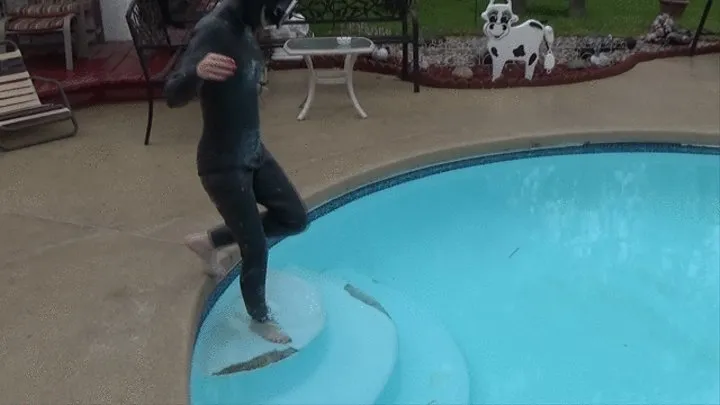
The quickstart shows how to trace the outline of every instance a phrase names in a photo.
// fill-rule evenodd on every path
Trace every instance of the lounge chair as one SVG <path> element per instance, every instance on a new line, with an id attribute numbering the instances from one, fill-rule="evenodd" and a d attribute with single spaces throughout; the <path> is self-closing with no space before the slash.
<path id="1" fill-rule="evenodd" d="M 73 113 L 66 95 L 60 83 L 56 80 L 30 75 L 26 68 L 22 55 L 16 44 L 10 41 L 1 41 L 0 48 L 6 51 L 0 54 L 0 150 L 9 151 L 74 136 L 78 130 L 78 125 Z M 35 87 L 35 81 L 45 82 L 57 85 L 64 104 L 44 104 L 40 100 Z M 73 127 L 71 132 L 39 132 L 33 133 L 30 128 L 43 126 L 47 124 L 62 122 L 71 121 Z"/>

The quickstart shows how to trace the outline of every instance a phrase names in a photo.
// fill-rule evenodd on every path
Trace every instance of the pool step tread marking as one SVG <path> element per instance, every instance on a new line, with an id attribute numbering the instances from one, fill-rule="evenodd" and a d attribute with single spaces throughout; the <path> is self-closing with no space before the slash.
<path id="1" fill-rule="evenodd" d="M 384 405 L 426 404 L 431 405 L 445 404 L 466 405 L 470 403 L 469 375 L 464 357 L 456 344 L 443 325 L 430 311 L 426 310 L 402 293 L 361 274 L 348 270 L 333 270 L 323 276 L 332 279 L 340 279 L 372 302 L 379 304 L 396 325 L 399 342 L 398 362 L 392 376 L 376 403 Z"/>
<path id="2" fill-rule="evenodd" d="M 385 308 L 374 298 L 353 285 L 349 283 L 346 284 L 344 289 L 353 297 L 370 306 L 376 309 L 385 315 L 390 319 L 392 318 Z"/>
<path id="3" fill-rule="evenodd" d="M 258 369 L 283 360 L 298 352 L 298 350 L 292 347 L 290 347 L 283 350 L 273 350 L 253 358 L 245 362 L 237 363 L 229 366 L 217 372 L 213 373 L 214 376 L 219 376 Z"/>
<path id="4" fill-rule="evenodd" d="M 397 333 L 394 323 L 376 306 L 372 305 L 372 297 L 345 282 L 327 279 L 300 271 L 292 271 L 320 289 L 327 318 L 324 329 L 318 338 L 289 358 L 249 372 L 236 372 L 219 376 L 195 375 L 190 404 L 195 405 L 242 405 L 304 405 L 310 403 L 320 405 L 371 405 L 375 403 L 383 391 L 394 370 L 398 351 Z"/>

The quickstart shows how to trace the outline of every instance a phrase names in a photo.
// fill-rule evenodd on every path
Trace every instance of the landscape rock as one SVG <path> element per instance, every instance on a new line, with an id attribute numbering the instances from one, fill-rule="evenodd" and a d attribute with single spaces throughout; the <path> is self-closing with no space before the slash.
<path id="1" fill-rule="evenodd" d="M 473 76 L 473 72 L 469 67 L 465 66 L 459 66 L 455 68 L 454 68 L 452 73 L 454 77 L 465 79 L 471 79 Z"/>
<path id="2" fill-rule="evenodd" d="M 587 68 L 589 64 L 584 60 L 582 59 L 574 59 L 567 62 L 567 68 L 573 70 L 579 70 Z"/>

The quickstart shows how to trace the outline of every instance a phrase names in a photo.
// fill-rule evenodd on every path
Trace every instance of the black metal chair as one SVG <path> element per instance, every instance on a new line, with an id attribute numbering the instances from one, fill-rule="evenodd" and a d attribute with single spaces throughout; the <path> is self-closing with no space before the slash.
<path id="1" fill-rule="evenodd" d="M 148 114 L 144 144 L 149 146 L 152 127 L 154 110 L 154 99 L 156 88 L 160 87 L 168 74 L 173 68 L 186 47 L 189 38 L 190 30 L 181 33 L 179 40 L 175 41 L 167 27 L 166 17 L 158 0 L 132 0 L 127 10 L 125 17 L 141 67 L 147 90 Z M 211 10 L 217 2 L 216 0 L 193 0 L 188 10 L 188 19 L 182 22 L 190 28 L 205 14 Z M 151 72 L 153 59 L 158 53 L 162 53 L 165 57 L 170 56 L 169 60 L 159 72 Z"/>
<path id="2" fill-rule="evenodd" d="M 144 145 L 149 144 L 152 127 L 154 108 L 154 89 L 153 76 L 150 70 L 150 58 L 159 51 L 171 51 L 177 53 L 181 51 L 183 45 L 173 45 L 163 18 L 162 10 L 156 0 L 132 0 L 126 13 L 126 20 L 141 67 L 146 84 L 148 108 L 148 113 Z M 175 58 L 173 57 L 168 65 L 170 65 L 166 70 L 171 69 Z"/>

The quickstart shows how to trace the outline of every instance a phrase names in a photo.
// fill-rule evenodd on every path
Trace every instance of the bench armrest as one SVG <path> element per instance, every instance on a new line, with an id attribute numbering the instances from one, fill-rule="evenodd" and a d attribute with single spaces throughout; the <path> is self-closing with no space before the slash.
<path id="1" fill-rule="evenodd" d="M 44 77 L 40 76 L 32 76 L 31 74 L 30 78 L 34 81 L 40 81 L 53 84 L 57 86 L 63 101 L 63 104 L 69 109 L 71 109 L 70 103 L 64 90 L 60 82 L 54 79 Z"/>

